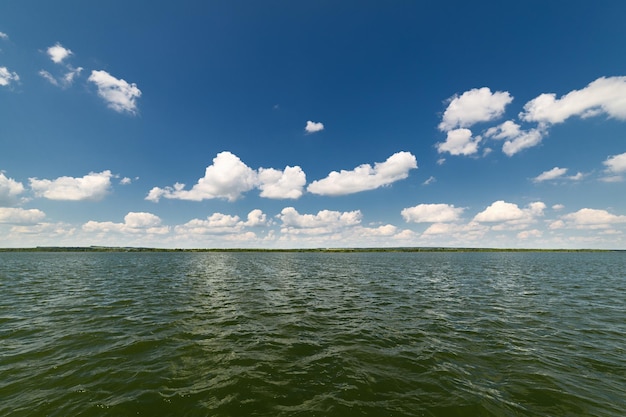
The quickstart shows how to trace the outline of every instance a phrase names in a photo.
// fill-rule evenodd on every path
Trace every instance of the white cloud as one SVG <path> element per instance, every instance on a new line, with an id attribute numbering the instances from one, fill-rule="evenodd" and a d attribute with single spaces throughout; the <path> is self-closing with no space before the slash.
<path id="1" fill-rule="evenodd" d="M 292 167 L 288 166 L 282 171 L 271 168 L 259 168 L 258 173 L 259 187 L 261 191 L 261 197 L 276 199 L 296 199 L 302 196 L 303 192 L 303 188 L 306 183 L 306 175 L 299 166 Z"/>
<path id="2" fill-rule="evenodd" d="M 485 132 L 485 136 L 490 137 L 496 139 L 511 139 L 520 136 L 522 132 L 519 125 L 514 122 L 509 120 L 495 127 L 490 128 Z"/>
<path id="3" fill-rule="evenodd" d="M 551 208 L 556 211 L 558 211 L 563 209 L 566 207 L 562 204 L 556 204 L 551 207 Z"/>
<path id="4" fill-rule="evenodd" d="M 566 222 L 564 227 L 572 227 L 584 229 L 592 229 L 607 228 L 616 223 L 626 223 L 626 216 L 622 215 L 614 215 L 605 210 L 583 208 L 576 212 L 565 215 L 561 218 Z"/>
<path id="5" fill-rule="evenodd" d="M 420 204 L 413 207 L 402 209 L 401 214 L 406 222 L 425 223 L 442 223 L 458 221 L 464 210 L 464 208 L 458 208 L 453 205 L 443 204 Z"/>
<path id="6" fill-rule="evenodd" d="M 521 131 L 519 135 L 511 139 L 506 141 L 503 145 L 502 150 L 507 156 L 511 156 L 525 149 L 536 146 L 541 142 L 543 138 L 546 133 L 544 128 L 538 128 L 536 129 L 531 129 L 527 131 Z"/>
<path id="7" fill-rule="evenodd" d="M 45 213 L 40 210 L 36 209 L 8 208 L 4 207 L 0 207 L 0 223 L 19 224 L 35 224 L 39 222 L 45 218 Z"/>
<path id="8" fill-rule="evenodd" d="M 408 152 L 397 152 L 388 158 L 385 162 L 379 163 L 375 163 L 374 167 L 368 164 L 363 164 L 350 171 L 342 170 L 339 172 L 333 171 L 326 178 L 312 182 L 307 188 L 309 192 L 321 195 L 344 195 L 378 188 L 406 178 L 410 170 L 417 168 L 417 164 L 415 156 Z"/>
<path id="9" fill-rule="evenodd" d="M 10 178 L 7 178 L 4 173 L 0 171 L 0 205 L 10 205 L 15 203 L 18 195 L 24 192 L 24 187 L 21 183 Z"/>
<path id="10" fill-rule="evenodd" d="M 610 176 L 607 176 L 599 179 L 602 181 L 608 183 L 615 183 L 624 181 L 624 177 L 620 175 L 614 175 Z"/>
<path id="11" fill-rule="evenodd" d="M 323 123 L 319 122 L 307 121 L 305 128 L 306 133 L 313 133 L 318 132 L 324 130 L 324 126 Z"/>
<path id="12" fill-rule="evenodd" d="M 626 172 L 626 153 L 621 153 L 623 154 L 613 155 L 607 158 L 603 163 L 607 168 L 606 169 L 607 173 L 620 174 Z"/>
<path id="13" fill-rule="evenodd" d="M 520 125 L 514 122 L 509 120 L 495 127 L 490 128 L 485 132 L 485 136 L 494 139 L 506 139 L 502 149 L 507 156 L 511 156 L 519 152 L 524 149 L 538 145 L 542 141 L 543 137 L 547 134 L 545 126 L 541 126 L 537 128 L 526 130 L 522 130 Z"/>
<path id="14" fill-rule="evenodd" d="M 581 172 L 578 172 L 577 174 L 570 176 L 567 177 L 567 179 L 574 181 L 578 181 L 582 180 L 585 176 L 586 175 Z"/>
<path id="15" fill-rule="evenodd" d="M 565 175 L 568 169 L 564 168 L 555 167 L 550 170 L 544 172 L 539 175 L 532 180 L 535 182 L 540 182 L 552 180 L 559 178 L 560 178 Z"/>
<path id="16" fill-rule="evenodd" d="M 147 228 L 154 227 L 160 225 L 161 219 L 157 216 L 151 213 L 141 212 L 129 212 L 124 218 L 126 226 L 133 228 Z"/>
<path id="17" fill-rule="evenodd" d="M 439 129 L 443 131 L 448 131 L 457 128 L 469 127 L 475 123 L 491 121 L 501 116 L 504 112 L 505 108 L 513 99 L 508 92 L 502 92 L 500 91 L 493 93 L 486 87 L 478 89 L 473 89 L 465 92 L 460 96 L 455 95 L 449 99 L 449 104 L 443 115 L 442 121 L 439 125 Z"/>
<path id="18" fill-rule="evenodd" d="M 504 223 L 503 228 L 520 226 L 534 222 L 536 217 L 543 215 L 546 205 L 541 202 L 534 202 L 529 204 L 526 209 L 521 209 L 515 204 L 500 200 L 493 203 L 483 211 L 477 214 L 473 220 L 482 223 Z"/>
<path id="19" fill-rule="evenodd" d="M 48 48 L 47 53 L 50 58 L 54 63 L 58 64 L 62 63 L 64 59 L 73 54 L 72 51 L 64 47 L 60 43 L 56 43 L 55 45 Z"/>
<path id="20" fill-rule="evenodd" d="M 287 234 L 299 234 L 316 235 L 332 233 L 344 228 L 355 226 L 360 224 L 362 215 L 359 210 L 347 212 L 342 212 L 326 210 L 319 211 L 316 215 L 310 214 L 300 214 L 294 207 L 285 207 L 277 217 L 282 221 L 282 225 L 281 232 Z"/>
<path id="21" fill-rule="evenodd" d="M 249 212 L 247 216 L 247 221 L 243 225 L 247 227 L 253 227 L 264 226 L 268 224 L 266 215 L 259 209 L 255 209 Z"/>
<path id="22" fill-rule="evenodd" d="M 121 185 L 128 185 L 132 183 L 132 179 L 128 177 L 125 177 L 121 179 L 120 182 Z"/>
<path id="23" fill-rule="evenodd" d="M 7 86 L 13 82 L 17 82 L 20 79 L 17 73 L 9 71 L 7 67 L 0 67 L 0 86 Z"/>
<path id="24" fill-rule="evenodd" d="M 525 121 L 555 124 L 560 123 L 573 116 L 588 117 L 603 114 L 619 119 L 626 119 L 626 77 L 602 77 L 592 82 L 582 90 L 574 90 L 559 99 L 556 98 L 556 94 L 543 94 L 528 102 L 524 107 L 524 112 L 520 113 L 519 118 Z"/>
<path id="25" fill-rule="evenodd" d="M 443 236 L 447 239 L 451 237 L 455 239 L 460 243 L 462 242 L 475 241 L 483 237 L 488 230 L 488 228 L 475 221 L 472 221 L 466 224 L 448 223 L 432 223 L 422 234 L 422 236 L 428 238 Z"/>
<path id="26" fill-rule="evenodd" d="M 453 155 L 471 155 L 477 153 L 478 149 L 478 145 L 482 138 L 479 136 L 473 139 L 471 130 L 463 128 L 452 130 L 447 132 L 447 137 L 445 142 L 437 143 L 437 149 L 439 153 L 447 152 Z"/>
<path id="27" fill-rule="evenodd" d="M 517 238 L 519 239 L 540 238 L 543 234 L 540 230 L 534 229 L 530 230 L 528 230 L 522 231 L 517 234 Z"/>
<path id="28" fill-rule="evenodd" d="M 185 184 L 177 183 L 172 187 L 167 187 L 163 189 L 155 187 L 151 190 L 145 200 L 158 202 L 161 197 L 172 199 L 199 201 L 218 198 L 225 199 L 232 202 L 236 200 L 244 193 L 253 189 L 257 184 L 257 176 L 256 172 L 243 163 L 239 158 L 230 152 L 226 151 L 218 154 L 213 160 L 213 165 L 208 166 L 205 172 L 205 176 L 199 179 L 197 183 L 189 190 L 185 190 Z"/>
<path id="29" fill-rule="evenodd" d="M 163 235 L 169 233 L 169 227 L 161 225 L 162 220 L 157 216 L 151 213 L 141 212 L 129 212 L 124 219 L 124 223 L 105 222 L 89 221 L 82 226 L 82 231 L 92 233 L 109 233 L 142 234 Z"/>
<path id="30" fill-rule="evenodd" d="M 121 113 L 126 112 L 135 114 L 137 110 L 136 100 L 141 96 L 141 92 L 135 83 L 129 84 L 125 80 L 115 78 L 105 71 L 99 71 L 93 70 L 88 80 L 96 84 L 98 91 L 98 95 L 106 101 L 109 108 Z"/>
<path id="31" fill-rule="evenodd" d="M 49 72 L 45 70 L 40 70 L 38 74 L 52 84 L 58 87 L 66 88 L 72 85 L 75 78 L 80 75 L 83 69 L 82 67 L 75 68 L 68 66 L 69 71 L 64 74 L 58 78 L 54 76 Z"/>
<path id="32" fill-rule="evenodd" d="M 29 178 L 30 186 L 37 197 L 42 197 L 53 200 L 68 200 L 72 201 L 87 200 L 97 200 L 101 199 L 109 192 L 111 185 L 111 179 L 113 176 L 109 170 L 98 173 L 90 173 L 80 178 L 69 177 L 65 176 L 53 180 Z"/>
<path id="33" fill-rule="evenodd" d="M 445 163 L 446 159 L 444 158 L 440 158 L 435 162 L 439 165 L 443 165 Z"/>
<path id="34" fill-rule="evenodd" d="M 433 176 L 431 176 L 423 182 L 422 185 L 429 185 L 435 182 L 436 182 L 436 178 Z"/>
<path id="35" fill-rule="evenodd" d="M 9 39 L 9 37 L 6 33 L 0 32 L 0 39 L 7 40 Z"/>
<path id="36" fill-rule="evenodd" d="M 231 234 L 240 234 L 245 227 L 255 227 L 267 225 L 266 215 L 260 209 L 256 209 L 247 214 L 247 221 L 242 221 L 239 216 L 235 216 L 219 213 L 214 213 L 205 219 L 193 219 L 186 223 L 175 227 L 176 233 L 181 236 L 194 235 Z"/>

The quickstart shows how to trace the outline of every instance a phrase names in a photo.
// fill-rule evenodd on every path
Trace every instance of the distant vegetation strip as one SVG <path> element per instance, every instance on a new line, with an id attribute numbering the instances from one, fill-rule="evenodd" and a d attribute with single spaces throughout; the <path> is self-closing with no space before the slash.
<path id="1" fill-rule="evenodd" d="M 157 248 L 141 247 L 110 247 L 100 246 L 78 247 L 66 247 L 46 246 L 44 247 L 22 248 L 0 248 L 0 252 L 322 252 L 345 253 L 384 252 L 626 252 L 626 250 L 612 249 L 543 249 L 521 248 L 484 248 L 440 247 L 404 247 L 362 248 L 305 248 L 283 249 L 257 248 L 206 248 L 184 249 Z"/>

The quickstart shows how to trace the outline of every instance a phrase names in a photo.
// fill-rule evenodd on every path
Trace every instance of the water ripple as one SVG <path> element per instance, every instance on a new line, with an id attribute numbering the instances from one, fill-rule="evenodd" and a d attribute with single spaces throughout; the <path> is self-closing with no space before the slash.
<path id="1" fill-rule="evenodd" d="M 37 254 L 1 253 L 0 266 L 0 416 L 124 416 L 129 415 L 198 416 L 520 416 L 570 415 L 621 416 L 626 408 L 626 321 L 626 259 L 623 254 L 509 253 L 251 253 Z"/>

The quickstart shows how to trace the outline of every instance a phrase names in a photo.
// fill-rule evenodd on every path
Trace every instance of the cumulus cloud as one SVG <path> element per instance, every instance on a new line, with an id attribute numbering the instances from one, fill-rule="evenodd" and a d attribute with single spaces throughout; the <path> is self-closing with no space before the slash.
<path id="1" fill-rule="evenodd" d="M 560 123 L 573 116 L 588 117 L 603 114 L 622 120 L 626 119 L 626 77 L 602 77 L 592 82 L 586 87 L 580 90 L 574 90 L 557 99 L 555 93 L 543 94 L 528 102 L 524 107 L 524 111 L 519 116 L 523 121 L 555 124 Z"/>
<path id="2" fill-rule="evenodd" d="M 8 40 L 9 36 L 6 33 L 0 32 L 0 39 L 7 40 Z"/>
<path id="3" fill-rule="evenodd" d="M 307 188 L 309 192 L 320 195 L 331 195 L 335 196 L 355 193 L 374 189 L 391 184 L 394 182 L 407 178 L 410 170 L 418 168 L 415 156 L 408 152 L 398 152 L 388 158 L 385 162 L 377 163 L 373 167 L 368 164 L 363 164 L 350 171 L 342 170 L 339 172 L 333 171 L 326 178 L 312 182 Z"/>
<path id="4" fill-rule="evenodd" d="M 259 187 L 261 191 L 261 197 L 276 199 L 296 199 L 302 196 L 303 192 L 303 188 L 306 183 L 306 175 L 299 166 L 292 167 L 288 166 L 282 171 L 271 168 L 260 168 L 258 172 Z"/>
<path id="5" fill-rule="evenodd" d="M 0 86 L 7 86 L 11 84 L 11 83 L 18 82 L 20 80 L 18 73 L 9 71 L 7 67 L 0 67 Z"/>
<path id="6" fill-rule="evenodd" d="M 485 132 L 485 136 L 494 139 L 505 139 L 502 150 L 507 156 L 511 156 L 527 148 L 535 146 L 539 144 L 547 133 L 544 125 L 542 126 L 527 130 L 523 130 L 520 125 L 512 121 L 507 121 L 498 126 L 490 128 Z"/>
<path id="7" fill-rule="evenodd" d="M 477 214 L 473 220 L 480 223 L 501 223 L 501 226 L 496 226 L 495 229 L 513 228 L 525 225 L 534 222 L 537 217 L 542 216 L 546 206 L 543 202 L 535 202 L 531 203 L 524 209 L 519 208 L 518 205 L 500 200 L 493 203 L 483 211 Z"/>
<path id="8" fill-rule="evenodd" d="M 310 120 L 306 122 L 305 131 L 308 133 L 313 133 L 318 132 L 324 130 L 324 126 L 323 123 L 319 122 L 314 122 Z"/>
<path id="9" fill-rule="evenodd" d="M 40 210 L 36 209 L 10 208 L 0 207 L 0 223 L 17 224 L 34 224 L 38 223 L 45 218 L 45 213 Z"/>
<path id="10" fill-rule="evenodd" d="M 612 174 L 619 174 L 626 173 L 626 153 L 621 153 L 623 154 L 613 155 L 608 157 L 603 163 L 606 167 L 606 172 Z"/>
<path id="11" fill-rule="evenodd" d="M 154 187 L 149 193 L 145 200 L 157 202 L 162 198 L 198 201 L 220 198 L 230 201 L 235 201 L 245 193 L 255 188 L 260 188 L 262 197 L 274 199 L 298 199 L 303 193 L 303 188 L 306 183 L 306 175 L 299 166 L 292 167 L 288 166 L 282 171 L 271 168 L 261 168 L 257 171 L 249 167 L 235 155 L 227 151 L 218 154 L 213 160 L 213 164 L 207 167 L 203 178 L 199 179 L 197 184 L 187 191 L 184 184 L 178 182 L 173 186 L 164 188 Z"/>
<path id="12" fill-rule="evenodd" d="M 534 229 L 530 230 L 528 230 L 522 231 L 517 234 L 517 238 L 523 240 L 531 238 L 540 238 L 543 234 L 540 230 Z"/>
<path id="13" fill-rule="evenodd" d="M 453 129 L 469 127 L 474 124 L 480 122 L 487 122 L 499 118 L 504 112 L 506 107 L 514 98 L 507 92 L 498 91 L 493 94 L 487 86 L 479 89 L 473 89 L 465 92 L 460 96 L 456 95 L 450 98 L 448 106 L 443 114 L 442 121 L 439 125 L 439 129 L 443 131 L 448 131 Z"/>
<path id="14" fill-rule="evenodd" d="M 141 92 L 135 83 L 130 84 L 124 80 L 115 78 L 107 72 L 102 70 L 99 71 L 93 70 L 88 80 L 97 86 L 98 94 L 106 102 L 108 107 L 120 113 L 126 112 L 131 114 L 135 114 L 137 110 L 136 100 L 141 96 Z"/>
<path id="15" fill-rule="evenodd" d="M 111 179 L 113 176 L 111 171 L 107 170 L 99 173 L 90 173 L 82 177 L 78 178 L 64 176 L 54 180 L 29 178 L 30 186 L 37 197 L 41 197 L 53 200 L 67 200 L 71 201 L 90 200 L 100 200 L 109 192 L 111 185 Z"/>
<path id="16" fill-rule="evenodd" d="M 255 209 L 248 213 L 246 221 L 242 221 L 239 216 L 236 216 L 219 213 L 214 213 L 205 219 L 193 219 L 186 223 L 175 227 L 175 232 L 180 235 L 201 235 L 224 234 L 239 234 L 247 227 L 255 227 L 267 225 L 267 219 L 265 214 L 259 209 Z"/>
<path id="17" fill-rule="evenodd" d="M 454 222 L 459 220 L 465 208 L 458 208 L 448 204 L 420 204 L 413 207 L 402 209 L 401 214 L 406 222 L 423 223 L 439 223 Z"/>
<path id="18" fill-rule="evenodd" d="M 362 215 L 359 210 L 347 212 L 342 212 L 326 210 L 319 211 L 316 215 L 310 214 L 300 214 L 294 207 L 285 207 L 277 217 L 282 223 L 281 232 L 287 234 L 301 234 L 312 235 L 329 234 L 348 227 L 359 225 L 361 221 Z"/>
<path id="19" fill-rule="evenodd" d="M 64 47 L 58 42 L 52 46 L 47 49 L 47 53 L 50 58 L 54 63 L 58 64 L 62 63 L 64 59 L 73 54 L 71 50 Z"/>
<path id="20" fill-rule="evenodd" d="M 471 155 L 478 152 L 478 145 L 482 139 L 480 136 L 473 138 L 472 133 L 469 129 L 462 128 L 453 130 L 447 132 L 447 137 L 445 142 L 437 143 L 437 149 L 439 153 L 449 152 L 452 155 Z"/>
<path id="21" fill-rule="evenodd" d="M 563 216 L 562 219 L 566 224 L 560 224 L 565 227 L 571 227 L 583 229 L 595 229 L 608 228 L 612 225 L 618 223 L 626 223 L 626 216 L 622 215 L 616 215 L 604 210 L 587 208 L 583 208 L 575 212 Z"/>
<path id="22" fill-rule="evenodd" d="M 555 167 L 550 170 L 544 172 L 539 175 L 532 180 L 535 182 L 540 182 L 552 180 L 563 177 L 566 173 L 568 169 L 564 168 Z"/>
<path id="23" fill-rule="evenodd" d="M 93 233 L 108 233 L 112 232 L 130 234 L 152 234 L 161 235 L 169 233 L 169 226 L 161 226 L 162 220 L 157 216 L 151 213 L 141 212 L 129 212 L 124 219 L 124 223 L 105 222 L 89 221 L 82 226 L 82 231 Z"/>
<path id="24" fill-rule="evenodd" d="M 6 177 L 4 173 L 0 171 L 0 205 L 11 205 L 15 203 L 17 199 L 17 196 L 24 192 L 24 186 L 19 182 L 11 178 Z"/>
<path id="25" fill-rule="evenodd" d="M 161 197 L 172 199 L 176 199 L 198 201 L 220 198 L 230 201 L 235 201 L 244 193 L 254 188 L 257 184 L 257 176 L 256 172 L 243 163 L 238 157 L 230 152 L 226 151 L 218 154 L 213 160 L 213 164 L 207 167 L 205 173 L 204 177 L 199 179 L 197 183 L 189 190 L 185 190 L 185 184 L 177 183 L 172 187 L 161 188 L 155 187 L 150 191 L 146 199 L 150 201 L 158 202 Z"/>

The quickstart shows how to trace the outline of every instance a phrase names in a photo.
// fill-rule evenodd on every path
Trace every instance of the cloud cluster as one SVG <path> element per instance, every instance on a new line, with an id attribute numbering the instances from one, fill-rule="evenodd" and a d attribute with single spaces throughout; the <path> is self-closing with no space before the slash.
<path id="1" fill-rule="evenodd" d="M 267 217 L 260 209 L 255 209 L 247 214 L 247 220 L 243 221 L 239 216 L 235 216 L 218 213 L 214 213 L 205 219 L 193 219 L 186 223 L 175 227 L 175 232 L 179 235 L 183 236 L 196 235 L 211 235 L 234 234 L 240 234 L 246 228 L 265 226 L 269 224 Z"/>
<path id="2" fill-rule="evenodd" d="M 76 68 L 64 61 L 74 53 L 70 50 L 57 43 L 49 48 L 45 51 L 53 63 L 59 65 L 63 68 L 63 72 L 61 75 L 55 76 L 47 70 L 40 70 L 38 74 L 55 86 L 63 88 L 67 88 L 73 84 L 75 78 L 79 76 L 83 69 L 82 67 Z"/>
<path id="3" fill-rule="evenodd" d="M 362 215 L 359 210 L 347 212 L 343 212 L 327 210 L 320 211 L 316 214 L 300 214 L 294 207 L 285 207 L 277 217 L 282 223 L 281 232 L 287 234 L 297 234 L 316 235 L 333 233 L 345 228 L 355 226 L 361 223 Z"/>
<path id="4" fill-rule="evenodd" d="M 45 218 L 45 213 L 38 209 L 29 209 L 4 207 L 0 207 L 0 223 L 17 224 L 35 224 L 41 221 Z"/>
<path id="5" fill-rule="evenodd" d="M 438 127 L 447 134 L 446 141 L 435 144 L 439 153 L 449 153 L 453 155 L 473 155 L 479 153 L 479 145 L 484 138 L 503 140 L 502 151 L 508 156 L 512 156 L 526 149 L 539 145 L 548 134 L 551 125 L 562 123 L 571 117 L 577 116 L 583 118 L 602 115 L 621 120 L 626 120 L 626 77 L 601 77 L 580 90 L 574 90 L 560 98 L 552 93 L 540 95 L 526 103 L 518 116 L 520 122 L 535 124 L 526 128 L 513 120 L 508 120 L 497 126 L 488 128 L 480 135 L 476 135 L 468 128 L 479 122 L 491 122 L 502 116 L 506 107 L 513 99 L 508 92 L 493 92 L 488 88 L 472 89 L 460 95 L 456 95 L 451 98 Z"/>
<path id="6" fill-rule="evenodd" d="M 207 167 L 204 176 L 188 190 L 182 182 L 163 188 L 153 187 L 145 199 L 149 201 L 158 202 L 161 198 L 200 201 L 210 199 L 224 199 L 232 202 L 240 198 L 243 194 L 256 188 L 260 190 L 260 197 L 275 199 L 296 199 L 302 196 L 307 177 L 299 166 L 287 167 L 282 171 L 272 168 L 260 168 L 256 170 L 249 167 L 231 152 L 225 151 L 218 154 L 213 160 L 213 164 Z M 384 162 L 373 165 L 364 164 L 351 171 L 332 172 L 325 178 L 311 183 L 307 188 L 308 192 L 320 195 L 344 195 L 378 188 L 406 178 L 410 169 L 418 168 L 415 157 L 407 152 L 397 152 Z"/>
<path id="7" fill-rule="evenodd" d="M 86 232 L 99 234 L 100 233 L 107 233 L 138 234 L 154 234 L 161 235 L 169 233 L 169 226 L 161 226 L 162 220 L 157 216 L 151 213 L 141 212 L 129 212 L 124 218 L 124 223 L 105 222 L 89 221 L 82 226 L 82 230 Z"/>
<path id="8" fill-rule="evenodd" d="M 480 122 L 488 122 L 500 118 L 504 113 L 506 107 L 514 98 L 507 92 L 497 91 L 493 93 L 486 87 L 475 89 L 464 92 L 461 96 L 456 95 L 447 100 L 449 104 L 443 114 L 442 121 L 438 126 L 440 130 L 446 132 L 447 136 L 444 142 L 437 143 L 436 147 L 439 153 L 447 152 L 453 155 L 472 155 L 478 153 L 478 145 L 482 139 L 479 135 L 475 137 L 469 127 Z"/>

